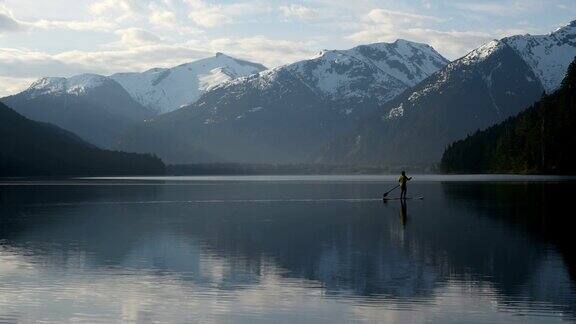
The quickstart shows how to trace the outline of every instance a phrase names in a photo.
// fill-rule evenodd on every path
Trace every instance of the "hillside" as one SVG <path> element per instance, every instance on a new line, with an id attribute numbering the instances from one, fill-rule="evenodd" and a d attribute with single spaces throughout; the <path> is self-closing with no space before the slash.
<path id="1" fill-rule="evenodd" d="M 221 84 L 206 93 L 192 105 L 158 117 L 141 125 L 124 136 L 119 146 L 120 150 L 155 153 L 169 163 L 239 162 L 244 163 L 297 163 L 309 161 L 320 148 L 339 134 L 352 130 L 358 122 L 377 107 L 445 66 L 448 62 L 429 45 L 399 40 L 393 43 L 380 43 L 360 46 L 347 50 L 322 51 L 315 57 Z"/>
<path id="2" fill-rule="evenodd" d="M 364 119 L 356 129 L 332 142 L 319 155 L 317 161 L 323 163 L 332 163 L 388 165 L 433 165 L 439 162 L 447 145 L 480 129 L 484 129 L 515 115 L 538 100 L 543 92 L 552 92 L 557 89 L 572 59 L 576 54 L 576 23 L 572 23 L 548 35 L 519 35 L 489 42 L 450 64 L 421 83 L 381 106 L 371 115 Z"/>
<path id="3" fill-rule="evenodd" d="M 164 170 L 164 165 L 160 160 L 149 155 L 133 154 L 102 150 L 95 147 L 85 142 L 73 134 L 52 125 L 32 121 L 20 115 L 0 102 L 0 177 L 29 176 L 99 175 L 129 175 L 162 174 Z"/>
<path id="4" fill-rule="evenodd" d="M 239 77 L 248 76 L 266 70 L 263 65 L 234 58 L 218 52 L 215 56 L 180 65 L 172 68 L 156 68 L 140 73 L 118 73 L 110 76 L 126 89 L 135 100 L 155 113 L 161 114 L 173 111 L 195 102 L 201 95 L 222 83 Z"/>
<path id="5" fill-rule="evenodd" d="M 442 158 L 441 167 L 445 172 L 458 173 L 531 173 L 576 174 L 576 153 L 573 149 L 576 145 L 576 74 L 576 60 L 570 66 L 566 76 L 559 90 L 552 94 L 545 97 L 524 112 L 501 123 L 452 144 L 446 149 Z"/>
<path id="6" fill-rule="evenodd" d="M 110 148 L 114 146 L 119 136 L 135 124 L 153 115 L 151 111 L 136 102 L 120 84 L 110 78 L 93 74 L 83 74 L 68 78 L 43 78 L 35 82 L 26 90 L 18 94 L 1 99 L 2 102 L 12 108 L 20 114 L 35 121 L 50 123 L 76 134 L 86 141 L 102 148 Z"/>

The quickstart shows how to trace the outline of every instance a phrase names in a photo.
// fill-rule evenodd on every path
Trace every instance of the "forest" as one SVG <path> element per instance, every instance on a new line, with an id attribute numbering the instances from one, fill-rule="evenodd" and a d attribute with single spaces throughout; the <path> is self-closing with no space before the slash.
<path id="1" fill-rule="evenodd" d="M 443 155 L 441 162 L 441 170 L 448 173 L 511 173 L 534 174 L 576 174 L 576 154 L 573 147 L 576 142 L 576 133 L 574 129 L 576 125 L 576 60 L 570 66 L 560 88 L 552 94 L 544 95 L 542 99 L 521 113 L 485 130 L 479 131 L 462 140 L 455 142 L 448 146 Z"/>

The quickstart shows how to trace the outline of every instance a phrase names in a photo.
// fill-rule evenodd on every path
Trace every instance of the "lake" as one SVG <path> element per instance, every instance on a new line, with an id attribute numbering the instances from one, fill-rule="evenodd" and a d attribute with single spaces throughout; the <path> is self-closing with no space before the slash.
<path id="1" fill-rule="evenodd" d="M 408 196 L 424 196 L 424 200 L 382 202 L 381 194 L 395 185 L 396 176 L 287 176 L 116 178 L 57 180 L 0 180 L 0 323 L 32 322 L 145 323 L 149 322 L 254 323 L 550 323 L 576 321 L 576 263 L 574 206 L 575 178 L 514 176 L 416 176 L 409 188 Z"/>

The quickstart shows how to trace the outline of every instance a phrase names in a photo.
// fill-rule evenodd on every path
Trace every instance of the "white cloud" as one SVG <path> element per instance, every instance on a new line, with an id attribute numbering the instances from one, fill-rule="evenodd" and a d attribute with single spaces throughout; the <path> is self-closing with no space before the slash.
<path id="1" fill-rule="evenodd" d="M 81 73 L 97 73 L 107 75 L 118 72 L 141 71 L 155 67 L 169 67 L 210 56 L 215 52 L 223 52 L 237 57 L 246 59 L 272 67 L 310 57 L 316 52 L 317 44 L 304 41 L 300 42 L 272 39 L 261 36 L 245 38 L 220 38 L 204 42 L 196 41 L 180 44 L 171 44 L 157 43 L 161 40 L 155 35 L 145 30 L 132 28 L 119 31 L 122 48 L 99 51 L 67 51 L 55 54 L 45 52 L 6 48 L 0 48 L 0 95 L 4 95 L 22 90 L 33 80 L 43 76 L 69 76 Z"/>
<path id="2" fill-rule="evenodd" d="M 420 24 L 426 22 L 444 22 L 447 20 L 440 18 L 436 17 L 403 12 L 383 9 L 372 9 L 368 14 L 368 18 L 372 21 L 376 23 L 393 24 Z"/>
<path id="3" fill-rule="evenodd" d="M 104 15 L 109 14 L 114 12 L 119 13 L 126 15 L 133 15 L 144 12 L 148 5 L 150 1 L 148 0 L 100 0 L 90 5 L 90 10 L 93 14 L 98 15 Z"/>
<path id="4" fill-rule="evenodd" d="M 108 31 L 112 30 L 117 26 L 114 23 L 103 19 L 99 19 L 87 21 L 81 21 L 71 20 L 67 21 L 51 20 L 43 20 L 45 19 L 34 22 L 28 23 L 21 23 L 29 27 L 45 29 L 64 29 L 80 31 Z"/>
<path id="5" fill-rule="evenodd" d="M 15 19 L 10 11 L 2 5 L 0 3 L 0 34 L 7 32 L 11 32 L 23 30 L 23 26 Z"/>
<path id="6" fill-rule="evenodd" d="M 65 29 L 81 31 L 108 31 L 114 28 L 116 24 L 104 19 L 98 19 L 85 21 L 73 20 L 51 20 L 43 19 L 35 21 L 25 21 L 15 18 L 9 10 L 0 4 L 0 33 L 5 32 L 9 32 L 22 31 L 34 29 Z"/>
<path id="7" fill-rule="evenodd" d="M 223 11 L 221 6 L 211 6 L 203 7 L 199 7 L 193 8 L 188 17 L 198 25 L 202 27 L 211 28 L 222 25 L 232 23 L 233 21 L 232 17 L 227 15 Z"/>
<path id="8" fill-rule="evenodd" d="M 161 43 L 162 42 L 161 38 L 154 34 L 149 31 L 143 29 L 137 28 L 129 28 L 125 29 L 117 30 L 116 34 L 121 35 L 121 44 L 128 46 L 141 46 Z"/>
<path id="9" fill-rule="evenodd" d="M 44 76 L 67 76 L 87 72 L 105 74 L 111 74 L 117 72 L 140 71 L 154 67 L 168 67 L 195 60 L 212 55 L 213 54 L 206 51 L 196 49 L 191 46 L 179 45 L 155 44 L 135 47 L 122 50 L 96 51 L 69 51 L 53 54 L 45 52 L 0 48 L 0 76 L 11 78 L 36 78 Z"/>
<path id="10" fill-rule="evenodd" d="M 449 58 L 454 59 L 459 57 L 478 46 L 494 38 L 494 35 L 479 31 L 460 31 L 452 30 L 444 31 L 429 27 L 430 25 L 441 24 L 447 21 L 438 17 L 380 9 L 372 9 L 360 22 L 350 23 L 347 27 L 357 31 L 345 37 L 357 43 L 384 42 L 392 42 L 399 38 L 430 44 L 430 45 Z"/>
<path id="11" fill-rule="evenodd" d="M 36 78 L 16 78 L 0 76 L 0 97 L 2 97 L 16 93 L 17 93 L 27 88 L 30 84 L 36 80 Z"/>
<path id="12" fill-rule="evenodd" d="M 292 5 L 280 6 L 279 9 L 285 18 L 289 19 L 290 18 L 296 18 L 302 20 L 310 20 L 318 17 L 320 13 L 316 10 L 299 4 L 290 4 Z"/>
<path id="13" fill-rule="evenodd" d="M 177 22 L 177 18 L 174 12 L 169 11 L 167 10 L 159 9 L 154 11 L 153 11 L 149 18 L 149 21 L 155 25 L 172 26 Z"/>
<path id="14" fill-rule="evenodd" d="M 512 16 L 521 14 L 526 11 L 536 10 L 542 7 L 546 3 L 541 1 L 527 0 L 514 0 L 512 1 L 489 1 L 469 3 L 456 3 L 455 6 L 460 9 L 484 14 L 488 14 L 496 16 Z"/>
<path id="15" fill-rule="evenodd" d="M 56 71 L 61 70 L 60 74 L 65 74 L 70 72 L 64 63 L 55 59 L 49 54 L 43 52 L 22 50 L 9 48 L 0 48 L 0 75 L 4 77 L 23 78 L 29 78 L 44 75 L 48 71 Z"/>
<path id="16" fill-rule="evenodd" d="M 202 27 L 208 28 L 212 28 L 223 25 L 237 22 L 241 18 L 250 17 L 254 17 L 271 11 L 272 9 L 268 4 L 262 1 L 252 1 L 235 3 L 224 5 L 207 4 L 204 0 L 187 0 L 190 7 L 190 12 L 188 16 L 193 22 Z"/>
<path id="17" fill-rule="evenodd" d="M 209 47 L 212 52 L 222 52 L 254 61 L 272 67 L 292 62 L 310 57 L 317 52 L 317 44 L 309 41 L 290 41 L 286 40 L 270 39 L 263 36 L 257 36 L 245 38 L 222 38 L 213 40 L 209 42 Z"/>

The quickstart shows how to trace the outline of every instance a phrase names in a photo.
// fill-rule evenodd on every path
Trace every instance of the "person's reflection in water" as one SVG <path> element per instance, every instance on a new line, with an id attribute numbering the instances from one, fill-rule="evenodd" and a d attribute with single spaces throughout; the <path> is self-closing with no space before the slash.
<path id="1" fill-rule="evenodd" d="M 401 200 L 401 206 L 400 215 L 401 221 L 403 228 L 405 228 L 408 220 L 407 213 L 407 204 L 405 200 Z"/>

